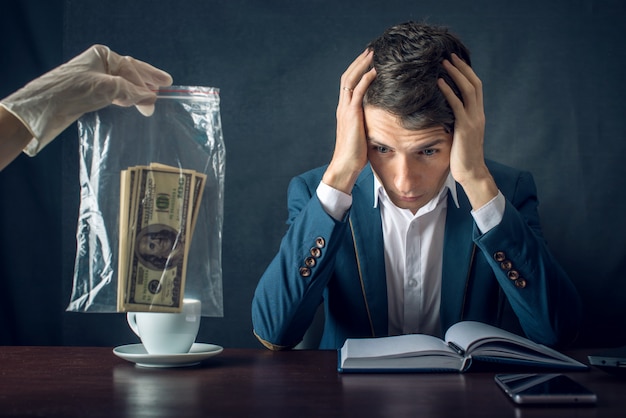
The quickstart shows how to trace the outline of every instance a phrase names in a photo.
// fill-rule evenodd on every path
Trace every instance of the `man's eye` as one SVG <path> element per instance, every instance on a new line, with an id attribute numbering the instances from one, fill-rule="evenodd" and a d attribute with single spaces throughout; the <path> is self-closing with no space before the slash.
<path id="1" fill-rule="evenodd" d="M 436 154 L 437 150 L 435 149 L 425 149 L 424 151 L 423 149 L 423 154 L 427 156 L 431 156 L 435 154 Z"/>
<path id="2" fill-rule="evenodd" d="M 384 154 L 389 152 L 389 148 L 382 146 L 376 146 L 376 150 L 380 153 Z"/>

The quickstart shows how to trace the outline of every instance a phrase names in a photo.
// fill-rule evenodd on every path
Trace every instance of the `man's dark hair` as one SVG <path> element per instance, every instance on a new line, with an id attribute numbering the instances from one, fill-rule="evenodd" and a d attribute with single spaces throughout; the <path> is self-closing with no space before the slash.
<path id="1" fill-rule="evenodd" d="M 396 115 L 404 128 L 416 130 L 441 125 L 451 132 L 454 125 L 454 115 L 449 105 L 437 85 L 437 80 L 442 77 L 452 88 L 457 96 L 461 98 L 459 90 L 442 66 L 442 61 L 450 58 L 453 52 L 471 66 L 469 51 L 458 38 L 449 32 L 447 28 L 412 22 L 408 22 L 388 28 L 379 38 L 372 41 L 367 47 L 374 51 L 373 65 L 378 74 L 366 92 L 364 104 L 377 107 Z"/>

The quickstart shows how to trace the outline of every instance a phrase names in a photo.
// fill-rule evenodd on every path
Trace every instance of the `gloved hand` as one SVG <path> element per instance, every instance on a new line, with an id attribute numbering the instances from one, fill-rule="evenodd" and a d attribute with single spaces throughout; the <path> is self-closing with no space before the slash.
<path id="1" fill-rule="evenodd" d="M 156 94 L 153 90 L 172 84 L 172 78 L 169 74 L 146 63 L 129 57 L 120 56 L 104 45 L 94 45 L 78 56 L 29 83 L 24 87 L 1 101 L 0 104 L 22 121 L 34 137 L 24 150 L 29 155 L 34 156 L 67 127 L 85 113 L 97 110 L 111 104 L 126 106 L 135 105 L 142 114 L 149 116 L 153 113 Z"/>

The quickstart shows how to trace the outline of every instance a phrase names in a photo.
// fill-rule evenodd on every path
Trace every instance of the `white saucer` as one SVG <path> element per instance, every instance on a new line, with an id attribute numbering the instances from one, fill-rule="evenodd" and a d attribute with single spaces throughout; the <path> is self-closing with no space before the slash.
<path id="1" fill-rule="evenodd" d="M 174 354 L 148 354 L 142 344 L 133 344 L 120 346 L 113 349 L 115 355 L 128 361 L 136 363 L 137 366 L 143 367 L 158 368 L 185 367 L 199 364 L 203 360 L 219 354 L 223 351 L 223 347 L 217 345 L 201 343 L 194 343 L 188 353 Z"/>

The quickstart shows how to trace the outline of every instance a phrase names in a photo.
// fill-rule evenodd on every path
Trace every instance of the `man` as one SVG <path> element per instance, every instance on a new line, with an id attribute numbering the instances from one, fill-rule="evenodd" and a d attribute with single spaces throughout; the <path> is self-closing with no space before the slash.
<path id="1" fill-rule="evenodd" d="M 423 333 L 442 336 L 447 328 L 460 320 L 477 320 L 525 334 L 528 338 L 547 345 L 567 344 L 575 337 L 581 313 L 579 296 L 566 274 L 550 254 L 540 232 L 535 185 L 530 174 L 484 160 L 483 144 L 485 123 L 481 82 L 472 69 L 467 48 L 445 29 L 411 22 L 390 28 L 374 42 L 343 73 L 337 113 L 336 145 L 330 164 L 295 177 L 289 187 L 289 227 L 278 252 L 257 286 L 252 307 L 254 333 L 270 349 L 293 348 L 302 338 L 320 304 L 324 303 L 325 323 L 320 349 L 336 349 L 348 338 Z"/>

